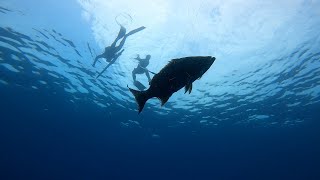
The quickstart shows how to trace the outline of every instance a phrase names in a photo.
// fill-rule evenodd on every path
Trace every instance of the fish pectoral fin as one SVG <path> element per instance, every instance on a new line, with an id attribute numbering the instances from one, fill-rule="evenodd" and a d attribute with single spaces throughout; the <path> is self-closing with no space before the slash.
<path id="1" fill-rule="evenodd" d="M 171 95 L 167 96 L 159 97 L 158 98 L 161 102 L 161 106 L 163 106 L 168 100 L 171 96 Z"/>
<path id="2" fill-rule="evenodd" d="M 185 93 L 188 92 L 189 92 L 189 95 L 191 93 L 192 89 L 192 83 L 190 83 L 186 85 L 185 88 Z"/>

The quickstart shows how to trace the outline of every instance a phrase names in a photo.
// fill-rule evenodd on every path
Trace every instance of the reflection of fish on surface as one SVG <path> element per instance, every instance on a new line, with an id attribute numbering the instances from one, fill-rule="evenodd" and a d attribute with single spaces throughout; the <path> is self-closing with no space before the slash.
<path id="1" fill-rule="evenodd" d="M 161 100 L 161 105 L 165 104 L 171 96 L 171 95 L 179 90 L 185 86 L 185 92 L 191 93 L 192 89 L 192 84 L 195 80 L 200 78 L 211 66 L 215 60 L 215 57 L 207 56 L 198 56 L 196 57 L 187 57 L 178 59 L 174 59 L 169 62 L 160 72 L 153 77 L 150 83 L 150 87 L 145 91 L 140 91 L 134 90 L 130 88 L 129 89 L 134 96 L 139 107 L 139 113 L 141 112 L 147 100 L 151 98 L 156 97 Z"/>

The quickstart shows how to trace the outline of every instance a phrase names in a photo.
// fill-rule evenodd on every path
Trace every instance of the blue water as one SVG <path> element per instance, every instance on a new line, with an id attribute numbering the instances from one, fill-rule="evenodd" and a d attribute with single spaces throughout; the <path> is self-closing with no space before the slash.
<path id="1" fill-rule="evenodd" d="M 80 0 L 76 1 L 32 0 L 27 1 L 9 0 L 0 2 L 0 179 L 246 179 L 320 179 L 320 27 L 320 1 L 304 0 L 263 1 L 255 0 L 246 1 L 230 0 L 225 1 L 139 0 L 130 1 L 126 0 Z M 217 60 L 203 77 L 194 83 L 192 93 L 186 95 L 183 90 L 174 94 L 165 106 L 161 107 L 157 98 L 148 101 L 142 113 L 138 115 L 136 102 L 126 86 L 133 87 L 131 72 L 137 65 L 135 54 L 152 55 L 148 68 L 156 73 L 171 59 L 187 56 L 202 55 L 216 56 Z M 112 43 L 119 30 L 116 20 L 130 30 L 142 26 L 146 29 L 128 38 L 124 46 L 125 52 L 99 79 L 94 78 L 108 63 L 101 61 L 95 67 L 91 66 L 93 59 Z M 138 74 L 137 79 L 147 86 L 147 78 Z"/>

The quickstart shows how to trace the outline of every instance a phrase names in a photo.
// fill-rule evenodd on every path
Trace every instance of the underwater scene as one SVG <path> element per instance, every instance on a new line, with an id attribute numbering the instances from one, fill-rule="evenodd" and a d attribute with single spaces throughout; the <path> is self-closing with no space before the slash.
<path id="1" fill-rule="evenodd" d="M 320 0 L 312 0 L 113 0 L 0 0 L 0 180 L 23 179 L 106 179 L 110 180 L 125 179 L 165 179 L 222 180 L 227 179 L 320 180 Z"/>

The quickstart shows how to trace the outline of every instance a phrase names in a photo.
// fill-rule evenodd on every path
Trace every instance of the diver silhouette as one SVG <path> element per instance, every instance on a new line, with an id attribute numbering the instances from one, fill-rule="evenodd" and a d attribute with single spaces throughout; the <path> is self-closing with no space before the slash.
<path id="1" fill-rule="evenodd" d="M 96 57 L 92 65 L 94 68 L 99 58 L 105 58 L 106 60 L 109 64 L 100 72 L 96 78 L 100 77 L 104 71 L 108 69 L 119 57 L 123 52 L 124 50 L 122 48 L 125 42 L 127 37 L 142 30 L 146 28 L 143 26 L 133 30 L 126 34 L 126 29 L 122 26 L 120 24 L 120 30 L 118 34 L 118 35 L 114 41 L 110 46 L 106 47 L 104 52 Z M 116 46 L 117 42 L 121 39 L 122 39 L 119 44 L 120 45 Z"/>
<path id="2" fill-rule="evenodd" d="M 139 63 L 137 67 L 133 69 L 132 74 L 133 80 L 134 82 L 138 81 L 136 79 L 136 74 L 141 74 L 145 73 L 146 77 L 147 75 L 148 81 L 149 83 L 151 80 L 149 73 L 149 71 L 146 67 L 149 65 L 149 61 L 151 57 L 151 55 L 147 55 L 144 59 L 141 59 L 139 53 L 136 58 L 133 58 L 139 61 Z"/>

